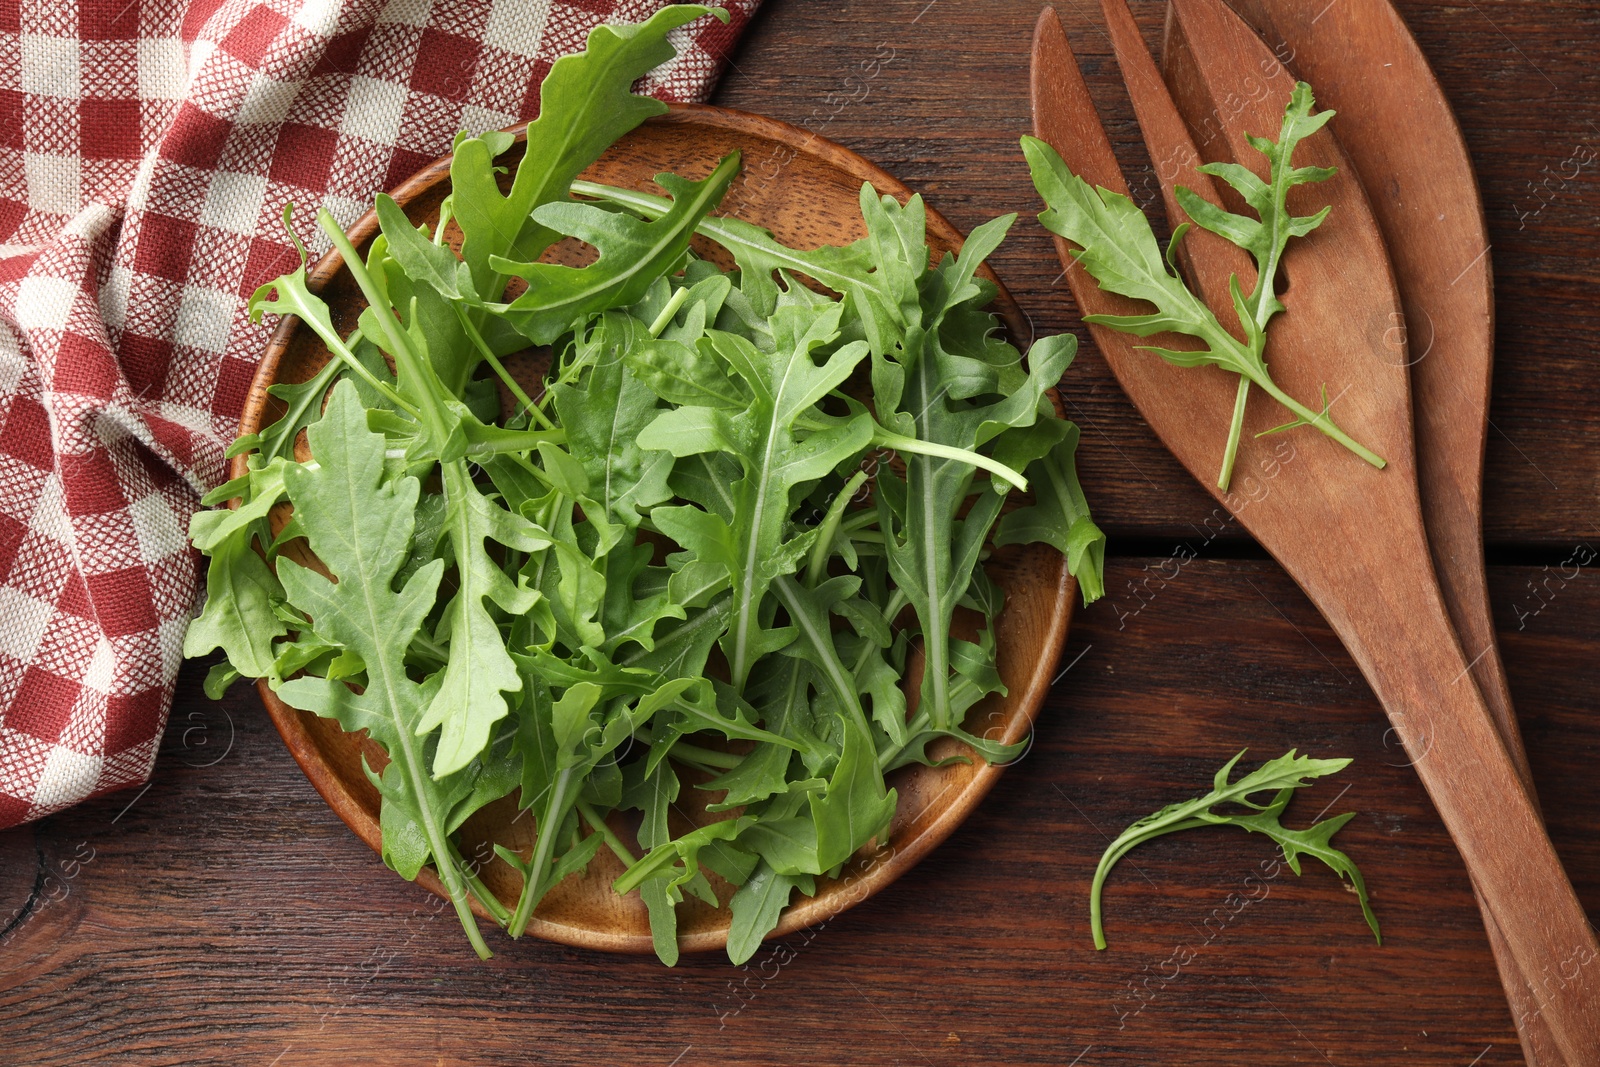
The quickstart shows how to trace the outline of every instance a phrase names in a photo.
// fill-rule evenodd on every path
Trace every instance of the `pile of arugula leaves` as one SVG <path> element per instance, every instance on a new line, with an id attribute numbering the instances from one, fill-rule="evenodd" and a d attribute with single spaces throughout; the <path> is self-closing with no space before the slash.
<path id="1" fill-rule="evenodd" d="M 1065 553 L 1087 601 L 1102 593 L 1103 545 L 1073 472 L 1077 428 L 1057 416 L 1047 395 L 1075 355 L 1070 335 L 1037 340 L 1024 363 L 985 309 L 996 289 L 975 274 L 1015 217 L 988 222 L 930 269 L 923 205 L 861 191 L 867 236 L 846 247 L 792 250 L 752 224 L 710 215 L 739 169 L 735 154 L 698 179 L 658 175 L 665 198 L 574 181 L 619 136 L 666 108 L 629 87 L 673 53 L 665 35 L 713 9 L 676 5 L 638 25 L 597 27 L 584 50 L 553 65 L 506 192 L 496 160 L 514 144 L 506 133 L 458 137 L 440 223 L 418 228 L 388 196 L 376 198 L 381 230 L 362 256 L 325 211 L 317 218 L 367 300 L 354 332 L 341 335 L 301 267 L 257 291 L 251 310 L 299 317 L 333 357 L 311 381 L 273 386 L 283 417 L 232 446 L 249 469 L 206 497 L 235 507 L 196 515 L 191 537 L 209 557 L 208 602 L 187 636 L 186 655 L 226 652 L 206 684 L 214 696 L 239 677 L 265 678 L 285 702 L 367 732 L 390 757 L 378 773 L 384 861 L 407 879 L 434 866 L 478 955 L 489 956 L 470 901 L 516 937 L 550 889 L 609 846 L 627 866 L 614 889 L 642 895 L 660 958 L 677 960 L 675 907 L 687 893 L 717 904 L 711 875 L 732 886 L 730 958 L 747 960 L 798 888 L 805 894 L 888 827 L 897 799 L 884 774 L 928 757 L 931 740 L 954 736 L 991 761 L 1015 752 L 962 729 L 968 708 L 1001 687 L 993 624 L 1005 596 L 982 566 L 989 546 L 1044 541 Z M 531 851 L 496 850 L 524 879 L 520 900 L 507 909 L 463 860 L 456 832 L 475 811 L 510 794 L 538 826 Z M 537 345 L 552 355 L 542 387 L 531 394 L 505 369 L 505 357 Z M 583 268 L 538 261 L 561 238 L 579 238 L 599 255 Z M 696 232 L 728 250 L 738 269 L 726 272 L 689 249 Z M 606 820 L 637 811 L 637 852 Z M 697 828 L 670 813 L 680 807 L 726 814 Z M 973 639 L 951 633 L 958 608 L 982 620 Z M 1032 500 L 1002 515 L 1008 491 L 1032 486 Z M 302 540 L 321 566 L 300 565 L 285 548 Z M 286 501 L 293 515 L 275 535 L 268 511 Z M 901 679 L 920 658 L 912 706 Z M 459 256 L 444 239 L 448 223 L 461 231 Z M 499 389 L 516 405 L 501 418 Z"/>

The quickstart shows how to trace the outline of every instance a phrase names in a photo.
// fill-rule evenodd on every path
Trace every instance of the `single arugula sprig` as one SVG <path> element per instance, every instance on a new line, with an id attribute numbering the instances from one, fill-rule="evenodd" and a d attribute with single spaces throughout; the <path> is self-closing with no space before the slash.
<path id="1" fill-rule="evenodd" d="M 1261 217 L 1257 220 L 1226 212 L 1182 187 L 1176 195 L 1194 222 L 1249 251 L 1257 262 L 1257 282 L 1247 298 L 1236 276 L 1230 276 L 1229 295 L 1246 340 L 1235 339 L 1206 304 L 1187 287 L 1173 260 L 1189 223 L 1177 226 L 1164 254 L 1145 215 L 1128 197 L 1102 188 L 1096 189 L 1074 174 L 1051 146 L 1031 136 L 1020 139 L 1036 188 L 1048 207 L 1039 217 L 1043 226 L 1080 247 L 1075 257 L 1104 290 L 1152 304 L 1155 312 L 1136 315 L 1088 315 L 1084 320 L 1143 337 L 1170 331 L 1199 339 L 1205 347 L 1180 351 L 1157 346 L 1138 346 L 1178 366 L 1216 366 L 1242 376 L 1217 486 L 1228 489 L 1250 384 L 1259 387 L 1292 412 L 1296 418 L 1263 434 L 1310 424 L 1376 468 L 1384 468 L 1385 460 L 1352 438 L 1333 421 L 1326 400 L 1320 410 L 1311 409 L 1279 388 L 1268 372 L 1265 355 L 1267 322 L 1283 308 L 1275 293 L 1275 275 L 1288 239 L 1312 232 L 1329 211 L 1296 218 L 1287 211 L 1286 198 L 1292 187 L 1332 177 L 1332 168 L 1292 167 L 1292 154 L 1299 142 L 1322 127 L 1334 112 L 1312 115 L 1313 97 L 1310 85 L 1300 82 L 1292 94 L 1278 142 L 1252 136 L 1249 142 L 1269 160 L 1269 180 L 1265 182 L 1241 164 L 1206 164 L 1198 169 L 1228 181 Z"/>
<path id="2" fill-rule="evenodd" d="M 727 23 L 730 17 L 724 9 L 698 5 L 669 5 L 639 24 L 600 24 L 590 32 L 584 51 L 557 59 L 541 84 L 539 117 L 527 128 L 528 149 L 519 163 L 509 192 L 500 192 L 496 159 L 511 146 L 511 135 L 499 133 L 457 138 L 451 165 L 451 211 L 465 238 L 461 251 L 476 290 L 485 300 L 498 301 L 509 276 L 494 260 L 530 262 L 561 236 L 534 214 L 543 205 L 567 200 L 569 183 L 619 138 L 650 117 L 667 112 L 666 103 L 631 92 L 633 83 L 677 53 L 667 38 L 671 31 L 709 14 Z"/>
<path id="3" fill-rule="evenodd" d="M 1284 308 L 1276 293 L 1276 274 L 1289 239 L 1307 235 L 1324 221 L 1332 207 L 1326 206 L 1312 216 L 1295 217 L 1286 209 L 1287 194 L 1295 186 L 1324 181 L 1335 175 L 1337 168 L 1293 167 L 1292 155 L 1300 142 L 1323 127 L 1337 113 L 1329 109 L 1312 115 L 1314 100 L 1310 85 L 1300 81 L 1293 90 L 1277 142 L 1246 133 L 1247 141 L 1267 159 L 1270 182 L 1264 182 L 1252 171 L 1241 164 L 1220 162 L 1200 165 L 1198 171 L 1225 179 L 1260 217 L 1252 219 L 1225 211 L 1184 186 L 1177 186 L 1174 196 L 1193 222 L 1250 252 L 1257 266 L 1256 285 L 1245 302 L 1259 329 L 1265 331 L 1268 321 Z M 1236 457 L 1251 380 L 1241 375 L 1218 487 L 1227 490 Z M 1266 433 L 1305 424 L 1298 418 Z"/>
<path id="4" fill-rule="evenodd" d="M 1286 862 L 1296 875 L 1301 874 L 1300 855 L 1312 856 L 1349 881 L 1358 895 L 1365 919 L 1380 944 L 1381 935 L 1360 870 L 1346 854 L 1332 846 L 1331 837 L 1357 814 L 1352 811 L 1299 830 L 1284 827 L 1279 820 L 1296 790 L 1315 780 L 1339 772 L 1350 764 L 1351 759 L 1318 759 L 1297 755 L 1293 749 L 1234 782 L 1229 782 L 1233 769 L 1245 753 L 1243 749 L 1216 772 L 1211 792 L 1188 802 L 1170 805 L 1133 823 L 1108 846 L 1097 867 L 1090 890 L 1091 926 L 1096 949 L 1106 949 L 1102 918 L 1102 888 L 1112 868 L 1133 848 L 1168 833 L 1210 826 L 1235 826 L 1267 835 L 1280 845 Z M 1237 804 L 1251 810 L 1246 815 L 1212 810 L 1223 804 Z M 1266 790 L 1276 790 L 1270 803 L 1260 803 L 1249 798 Z"/>

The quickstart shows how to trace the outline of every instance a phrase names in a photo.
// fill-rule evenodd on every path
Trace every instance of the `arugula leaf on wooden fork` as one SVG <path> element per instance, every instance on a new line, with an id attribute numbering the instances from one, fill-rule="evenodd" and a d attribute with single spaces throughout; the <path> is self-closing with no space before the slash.
<path id="1" fill-rule="evenodd" d="M 1291 166 L 1294 147 L 1325 124 L 1334 112 L 1310 113 L 1314 101 L 1310 87 L 1302 81 L 1291 95 L 1279 140 L 1249 139 L 1270 163 L 1270 179 L 1265 182 L 1240 164 L 1207 164 L 1198 169 L 1229 181 L 1261 216 L 1258 221 L 1221 210 L 1184 188 L 1177 195 L 1195 222 L 1253 253 L 1259 267 L 1256 286 L 1247 298 L 1236 275 L 1229 279 L 1233 309 L 1247 339 L 1239 341 L 1221 323 L 1214 312 L 1189 288 L 1172 264 L 1189 223 L 1178 225 L 1164 253 L 1145 215 L 1128 197 L 1103 188 L 1095 189 L 1075 174 L 1046 142 L 1026 136 L 1020 140 L 1036 188 L 1048 207 L 1039 217 L 1045 227 L 1080 247 L 1075 257 L 1104 290 L 1154 305 L 1155 311 L 1136 315 L 1088 315 L 1084 320 L 1142 337 L 1169 332 L 1196 338 L 1203 347 L 1181 351 L 1153 345 L 1141 347 L 1180 367 L 1217 366 L 1242 377 L 1218 482 L 1219 489 L 1228 489 L 1250 384 L 1258 387 L 1290 411 L 1295 419 L 1268 432 L 1311 425 L 1378 469 L 1386 462 L 1335 424 L 1326 403 L 1316 411 L 1282 390 L 1271 378 L 1265 357 L 1267 322 L 1283 308 L 1274 291 L 1276 269 L 1289 239 L 1310 233 L 1326 218 L 1327 208 L 1313 216 L 1295 217 L 1285 207 L 1290 188 L 1332 177 L 1332 169 Z"/>

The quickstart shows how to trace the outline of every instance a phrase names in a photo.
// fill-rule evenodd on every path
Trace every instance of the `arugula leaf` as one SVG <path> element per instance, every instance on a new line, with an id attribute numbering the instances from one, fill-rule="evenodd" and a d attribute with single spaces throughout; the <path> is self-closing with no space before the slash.
<path id="1" fill-rule="evenodd" d="M 798 742 L 807 761 L 807 770 L 813 773 L 821 769 L 824 760 L 833 758 L 833 752 L 813 737 L 802 734 L 802 725 L 812 718 L 809 668 L 799 659 L 787 659 L 752 681 L 747 693 L 769 731 Z M 791 747 L 774 744 L 758 744 L 733 767 L 705 783 L 706 789 L 725 791 L 725 797 L 710 810 L 725 810 L 764 800 L 789 788 L 789 770 L 795 754 Z"/>
<path id="2" fill-rule="evenodd" d="M 734 686 L 742 688 L 758 655 L 779 647 L 759 632 L 762 603 L 773 579 L 796 569 L 811 538 L 806 534 L 787 536 L 792 490 L 806 480 L 819 478 L 866 449 L 872 434 L 866 415 L 845 419 L 814 432 L 801 431 L 798 420 L 848 377 L 867 350 L 863 342 L 837 348 L 820 367 L 811 353 L 836 339 L 842 310 L 834 304 L 815 316 L 787 307 L 773 314 L 774 329 L 791 343 L 769 357 L 739 336 L 708 330 L 712 349 L 752 393 L 749 409 L 733 414 L 722 408 L 687 405 L 661 413 L 639 436 L 640 447 L 667 451 L 680 458 L 710 451 L 729 453 L 738 461 L 744 476 L 731 487 L 736 510 L 733 522 L 691 506 L 655 508 L 651 516 L 656 525 L 679 543 L 726 567 L 734 590 L 733 616 L 723 645 Z"/>
<path id="3" fill-rule="evenodd" d="M 445 609 L 445 622 L 441 629 L 459 655 L 452 655 L 416 732 L 419 737 L 441 728 L 433 760 L 433 775 L 439 779 L 464 769 L 486 745 L 491 727 L 509 710 L 502 693 L 516 691 L 522 683 L 496 623 L 485 605 L 486 599 L 514 616 L 530 611 L 539 593 L 514 584 L 485 549 L 487 540 L 524 552 L 552 546 L 550 540 L 522 515 L 510 512 L 482 496 L 464 459 L 474 436 L 487 443 L 495 436 L 465 407 L 436 372 L 426 334 L 416 313 L 404 329 L 392 314 L 380 313 L 389 296 L 388 274 L 381 266 L 384 250 L 376 247 L 365 264 L 325 210 L 319 219 L 370 304 L 362 314 L 361 330 L 395 358 L 397 392 L 410 397 L 423 448 L 414 459 L 436 450 L 446 503 L 441 539 L 450 545 L 456 567 L 457 593 Z M 521 446 L 545 443 L 541 434 L 511 436 Z M 394 225 L 394 233 L 415 233 L 406 225 Z"/>
<path id="4" fill-rule="evenodd" d="M 446 507 L 442 536 L 450 544 L 456 565 L 457 591 L 447 607 L 438 635 L 445 636 L 452 650 L 437 693 L 416 729 L 419 736 L 442 727 L 432 770 L 437 778 L 462 769 L 486 745 L 492 725 L 507 714 L 508 706 L 502 694 L 519 690 L 522 683 L 497 622 L 486 605 L 492 603 L 512 616 L 529 612 L 540 592 L 513 583 L 486 549 L 487 540 L 524 552 L 550 547 L 552 542 L 527 519 L 511 512 L 484 496 L 473 482 L 464 462 L 457 460 L 441 465 Z"/>
<path id="5" fill-rule="evenodd" d="M 680 794 L 680 782 L 670 764 L 663 762 L 650 771 L 646 780 L 647 795 L 638 836 L 640 847 L 647 849 L 668 845 L 672 840 L 668 819 L 669 810 Z M 681 888 L 671 887 L 665 878 L 650 878 L 640 886 L 640 893 L 647 906 L 655 951 L 665 965 L 674 966 L 679 958 L 676 934 L 676 905 L 681 899 Z"/>
<path id="6" fill-rule="evenodd" d="M 655 627 L 665 619 L 687 619 L 687 604 L 682 602 L 683 592 L 674 593 L 671 586 L 673 572 L 666 568 L 652 566 L 653 547 L 648 544 L 636 544 L 627 549 L 614 549 L 605 556 L 605 598 L 601 613 L 602 628 L 606 634 L 604 651 L 613 653 L 626 643 L 633 642 L 646 650 L 653 648 Z"/>
<path id="7" fill-rule="evenodd" d="M 359 694 L 339 681 L 306 677 L 283 682 L 276 690 L 287 703 L 337 720 L 348 731 L 364 730 L 388 752 L 390 761 L 377 784 L 383 799 L 385 859 L 410 878 L 431 857 L 472 944 L 482 958 L 490 956 L 470 910 L 445 825 L 459 780 L 436 782 L 427 772 L 424 746 L 415 735 L 430 688 L 411 680 L 401 659 L 434 603 L 443 566 L 437 561 L 415 572 L 398 592 L 390 585 L 411 541 L 420 483 L 413 477 L 388 478 L 384 470 L 384 437 L 367 431 L 365 413 L 351 385 L 335 386 L 325 416 L 308 430 L 315 466 L 294 465 L 285 471 L 288 491 L 312 550 L 337 582 L 280 556 L 277 573 L 290 603 L 315 621 L 317 628 L 360 655 L 366 666 L 366 684 Z"/>
<path id="8" fill-rule="evenodd" d="M 210 511 L 196 512 L 190 523 L 189 535 L 195 546 L 203 551 L 212 551 L 225 541 L 239 536 L 247 528 L 257 529 L 258 533 L 265 533 L 265 528 L 257 526 L 284 495 L 284 472 L 288 462 L 280 456 L 263 465 L 257 452 L 247 461 L 249 465 L 245 475 L 223 484 L 203 498 L 202 503 L 218 504 L 237 498 L 241 500 L 240 507 Z"/>
<path id="9" fill-rule="evenodd" d="M 259 322 L 264 313 L 295 316 L 312 329 L 334 358 L 333 362 L 354 373 L 397 406 L 415 412 L 414 408 L 395 393 L 394 389 L 377 377 L 355 354 L 333 326 L 329 309 L 324 301 L 309 290 L 306 272 L 307 256 L 306 249 L 290 225 L 293 204 L 286 204 L 283 213 L 284 225 L 299 254 L 300 264 L 295 270 L 258 287 L 247 304 L 251 322 Z M 319 373 L 292 397 L 291 422 L 279 422 L 272 427 L 274 455 L 289 455 L 300 428 L 309 423 L 308 415 L 322 394 L 316 390 L 319 383 L 324 390 L 323 374 Z"/>
<path id="10" fill-rule="evenodd" d="M 528 289 L 509 303 L 489 309 L 535 343 L 548 345 L 583 317 L 638 301 L 653 282 L 680 262 L 687 250 L 697 222 L 717 205 L 739 168 L 740 154 L 735 150 L 702 181 L 689 181 L 672 174 L 658 174 L 655 181 L 673 195 L 673 208 L 652 223 L 578 202 L 549 203 L 533 212 L 534 221 L 553 232 L 579 238 L 599 251 L 599 259 L 583 268 L 490 256 L 490 265 L 498 272 L 527 280 Z"/>
<path id="11" fill-rule="evenodd" d="M 1259 220 L 1229 213 L 1182 186 L 1175 189 L 1176 200 L 1194 222 L 1252 253 L 1257 269 L 1255 288 L 1243 303 L 1262 332 L 1271 318 L 1284 309 L 1275 292 L 1277 270 L 1289 239 L 1307 235 L 1324 221 L 1331 208 L 1327 206 L 1313 216 L 1295 217 L 1286 209 L 1287 192 L 1298 185 L 1327 180 L 1337 172 L 1334 168 L 1292 167 L 1292 155 L 1299 142 L 1324 126 L 1336 113 L 1328 110 L 1312 116 L 1313 97 L 1309 84 L 1298 82 L 1291 95 L 1277 143 L 1247 134 L 1247 139 L 1268 161 L 1270 182 L 1264 182 L 1246 167 L 1233 163 L 1202 164 L 1197 170 L 1226 180 L 1258 214 Z M 1241 379 L 1219 485 L 1226 489 L 1242 426 L 1250 380 Z M 1299 418 L 1285 427 L 1309 424 Z"/>
<path id="12" fill-rule="evenodd" d="M 569 453 L 582 467 L 587 483 L 583 496 L 590 521 L 605 519 L 608 527 L 600 530 L 600 551 L 610 551 L 624 533 L 636 529 L 643 514 L 672 497 L 667 481 L 672 469 L 671 456 L 642 448 L 637 439 L 659 412 L 655 393 L 632 372 L 624 353 L 631 353 L 638 342 L 638 320 L 622 313 L 607 313 L 592 330 L 604 335 L 600 342 L 612 347 L 605 357 L 594 362 L 577 382 L 556 384 L 550 390 L 561 425 L 567 428 Z"/>
<path id="13" fill-rule="evenodd" d="M 735 892 L 730 902 L 731 922 L 728 937 L 728 956 L 733 965 L 741 965 L 752 957 L 765 936 L 777 926 L 783 910 L 787 905 L 796 887 L 808 896 L 815 893 L 814 879 L 808 875 L 780 875 L 763 861 L 752 876 Z"/>
<path id="14" fill-rule="evenodd" d="M 1172 332 L 1198 339 L 1203 347 L 1182 351 L 1156 346 L 1139 346 L 1178 366 L 1218 366 L 1243 378 L 1218 483 L 1223 490 L 1229 485 L 1248 382 L 1262 389 L 1297 416 L 1293 425 L 1312 425 L 1376 468 L 1384 467 L 1384 460 L 1352 438 L 1333 421 L 1326 407 L 1315 412 L 1279 388 L 1268 373 L 1264 352 L 1266 323 L 1281 307 L 1272 288 L 1277 262 L 1289 238 L 1311 232 L 1327 214 L 1298 218 L 1288 215 L 1284 198 L 1292 187 L 1332 176 L 1321 168 L 1292 168 L 1290 161 L 1296 144 L 1325 124 L 1332 112 L 1311 116 L 1311 87 L 1299 82 L 1288 105 L 1279 143 L 1253 137 L 1250 142 L 1269 159 L 1272 179 L 1265 183 L 1239 164 L 1207 165 L 1200 169 L 1228 180 L 1262 216 L 1259 222 L 1217 209 L 1186 189 L 1178 193 L 1181 204 L 1196 222 L 1256 254 L 1259 269 L 1257 283 L 1248 301 L 1235 277 L 1230 279 L 1230 295 L 1246 341 L 1237 340 L 1173 270 L 1168 260 L 1187 227 L 1178 227 L 1164 255 L 1143 212 L 1126 196 L 1090 186 L 1072 172 L 1049 144 L 1028 136 L 1020 141 L 1036 188 L 1048 207 L 1039 217 L 1043 226 L 1078 246 L 1077 259 L 1104 290 L 1154 305 L 1154 312 L 1132 315 L 1089 315 L 1084 320 L 1143 337 Z"/>
<path id="15" fill-rule="evenodd" d="M 263 677 L 272 673 L 272 641 L 287 632 L 287 625 L 273 614 L 272 603 L 285 599 L 283 589 L 274 573 L 255 549 L 255 529 L 248 525 L 211 546 L 207 575 L 208 598 L 204 609 L 185 634 L 183 653 L 188 658 L 203 656 L 220 647 L 237 673 L 251 677 Z M 237 512 L 197 513 L 202 514 L 233 514 Z"/>
<path id="16" fill-rule="evenodd" d="M 946 351 L 938 334 L 944 318 L 953 308 L 986 295 L 974 280 L 978 264 L 998 245 L 1015 216 L 1009 216 L 975 228 L 958 257 L 911 281 L 898 303 L 913 319 L 896 347 L 873 356 L 873 391 L 879 419 L 900 434 L 968 451 L 991 442 L 1009 427 L 1030 427 L 1049 407 L 1044 392 L 1059 379 L 1075 353 L 1075 340 L 1068 335 L 1035 344 L 1023 384 L 1004 398 L 992 399 L 988 391 L 998 387 L 998 371 Z M 975 468 L 964 461 L 914 453 L 907 457 L 904 485 L 887 472 L 880 472 L 878 506 L 890 573 L 916 611 L 924 643 L 924 671 L 918 715 L 936 731 L 952 730 L 960 724 L 950 698 L 950 625 L 957 602 L 965 592 L 1002 501 L 998 493 L 984 492 L 960 521 L 956 517 L 973 486 Z M 875 205 L 879 227 L 901 232 L 892 222 L 909 212 L 887 196 Z M 968 384 L 965 400 L 951 396 L 950 381 L 972 374 L 991 385 Z"/>
<path id="17" fill-rule="evenodd" d="M 751 311 L 762 320 L 770 318 L 782 294 L 798 293 L 793 274 L 802 274 L 852 300 L 851 313 L 860 317 L 865 335 L 876 350 L 884 350 L 904 320 L 890 275 L 879 276 L 874 267 L 886 257 L 898 264 L 901 260 L 885 253 L 883 239 L 872 233 L 847 246 L 826 245 L 812 250 L 797 250 L 781 244 L 765 229 L 734 217 L 706 217 L 698 222 L 696 231 L 731 252 L 739 269 L 740 290 Z M 649 218 L 659 218 L 670 209 L 670 201 L 644 192 L 619 189 L 592 182 L 575 181 L 573 191 L 637 211 Z M 906 206 L 906 228 L 896 234 L 899 250 L 910 250 L 909 269 L 918 269 L 927 263 L 926 248 L 908 237 L 913 232 L 921 234 L 924 216 L 921 198 L 914 195 Z M 868 183 L 861 190 L 864 217 L 877 197 Z M 895 274 L 903 275 L 906 268 L 892 268 Z"/>
<path id="18" fill-rule="evenodd" d="M 646 724 L 660 710 L 675 703 L 695 682 L 686 678 L 668 682 L 631 702 L 611 700 L 605 688 L 588 681 L 574 684 L 547 706 L 548 712 L 533 716 L 537 720 L 548 714 L 548 727 L 539 721 L 519 736 L 524 753 L 524 806 L 542 805 L 534 851 L 527 863 L 505 850 L 499 854 L 524 874 L 524 889 L 506 930 L 514 937 L 521 936 L 538 902 L 555 883 L 549 872 L 560 830 L 574 810 L 583 778 Z"/>
<path id="19" fill-rule="evenodd" d="M 1104 595 L 1103 570 L 1106 537 L 1093 522 L 1076 474 L 1075 455 L 1079 437 L 1078 427 L 1067 422 L 1065 436 L 1045 455 L 1028 466 L 1027 473 L 1036 497 L 1033 503 L 1004 515 L 997 525 L 993 539 L 994 546 L 1040 542 L 1052 545 L 1066 557 L 1070 571 L 1078 577 L 1083 602 L 1087 605 Z"/>
<path id="20" fill-rule="evenodd" d="M 345 369 L 340 360 L 331 360 L 304 383 L 276 383 L 268 388 L 268 393 L 285 404 L 285 412 L 278 420 L 262 430 L 248 447 L 255 448 L 266 461 L 279 457 L 293 458 L 295 443 L 299 435 L 320 414 L 322 405 L 333 382 Z"/>
<path id="21" fill-rule="evenodd" d="M 1318 759 L 1296 755 L 1295 749 L 1231 783 L 1232 770 L 1245 753 L 1242 749 L 1215 774 L 1212 791 L 1196 799 L 1166 807 L 1133 823 L 1106 849 L 1095 872 L 1090 895 L 1091 925 L 1096 949 L 1106 948 L 1102 922 L 1101 895 L 1106 877 L 1119 860 L 1137 846 L 1166 833 L 1209 826 L 1228 825 L 1267 835 L 1278 843 L 1290 868 L 1299 876 L 1301 854 L 1314 857 L 1351 883 L 1359 898 L 1366 922 L 1381 945 L 1381 935 L 1361 873 L 1351 859 L 1331 844 L 1331 837 L 1356 815 L 1350 812 L 1315 824 L 1303 831 L 1284 828 L 1278 820 L 1296 790 L 1315 780 L 1341 771 L 1352 762 L 1348 759 Z M 1252 810 L 1247 814 L 1220 813 L 1212 809 L 1224 804 L 1238 804 Z M 1250 799 L 1253 794 L 1274 790 L 1273 800 L 1263 804 Z"/>
<path id="22" fill-rule="evenodd" d="M 709 13 L 727 23 L 727 11 L 698 5 L 674 5 L 660 9 L 646 22 L 634 25 L 598 25 L 590 32 L 584 51 L 555 61 L 541 85 L 539 117 L 527 127 L 527 147 L 508 193 L 501 195 L 493 158 L 509 147 L 509 140 L 494 137 L 458 138 L 451 165 L 453 215 L 464 236 L 462 252 L 477 290 L 486 300 L 498 299 L 504 278 L 490 263 L 491 256 L 531 263 L 558 236 L 531 216 L 539 206 L 566 198 L 570 182 L 620 137 L 649 118 L 668 110 L 660 101 L 631 93 L 632 83 L 675 54 L 666 34 Z"/>
<path id="23" fill-rule="evenodd" d="M 896 790 L 886 789 L 867 731 L 845 721 L 838 761 L 823 790 L 791 791 L 790 798 L 805 800 L 807 810 L 785 815 L 768 812 L 761 818 L 744 817 L 748 822 L 737 835 L 740 843 L 761 857 L 777 873 L 793 876 L 824 874 L 838 867 L 865 843 L 886 832 L 895 809 Z"/>
<path id="24" fill-rule="evenodd" d="M 1324 221 L 1332 207 L 1326 206 L 1312 216 L 1295 217 L 1287 210 L 1288 191 L 1302 184 L 1325 181 L 1335 175 L 1336 168 L 1293 167 L 1292 154 L 1301 141 L 1322 128 L 1337 113 L 1330 110 L 1311 115 L 1314 98 L 1309 84 L 1298 81 L 1292 93 L 1277 142 L 1247 134 L 1248 142 L 1266 158 L 1269 166 L 1269 181 L 1264 181 L 1248 168 L 1236 163 L 1212 163 L 1199 165 L 1198 171 L 1225 179 L 1260 217 L 1252 219 L 1225 211 L 1180 185 L 1175 196 L 1192 221 L 1252 253 L 1257 263 L 1256 285 L 1246 300 L 1258 327 L 1264 329 L 1271 317 L 1284 309 L 1273 288 L 1278 265 L 1290 239 L 1307 235 Z"/>

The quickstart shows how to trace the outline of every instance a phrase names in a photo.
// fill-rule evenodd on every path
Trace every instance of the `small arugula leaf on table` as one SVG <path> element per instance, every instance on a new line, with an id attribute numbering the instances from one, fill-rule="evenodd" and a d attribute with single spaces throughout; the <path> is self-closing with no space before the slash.
<path id="1" fill-rule="evenodd" d="M 1105 949 L 1101 899 L 1105 879 L 1117 862 L 1136 846 L 1168 833 L 1211 826 L 1235 826 L 1269 836 L 1279 844 L 1287 864 L 1298 876 L 1301 872 L 1299 857 L 1305 855 L 1318 859 L 1350 883 L 1359 898 L 1364 917 L 1380 945 L 1381 936 L 1364 881 L 1353 860 L 1331 845 L 1331 836 L 1355 817 L 1353 812 L 1319 822 L 1302 831 L 1283 827 L 1279 820 L 1295 791 L 1318 779 L 1340 772 L 1351 763 L 1351 759 L 1317 759 L 1290 752 L 1231 782 L 1232 771 L 1245 752 L 1238 753 L 1215 774 L 1212 791 L 1193 800 L 1170 805 L 1133 823 L 1107 847 L 1094 874 L 1090 898 L 1091 926 L 1096 949 Z M 1244 815 L 1213 810 L 1223 804 L 1237 804 L 1249 809 Z M 1271 801 L 1263 804 L 1250 798 L 1268 790 L 1274 791 Z"/>

